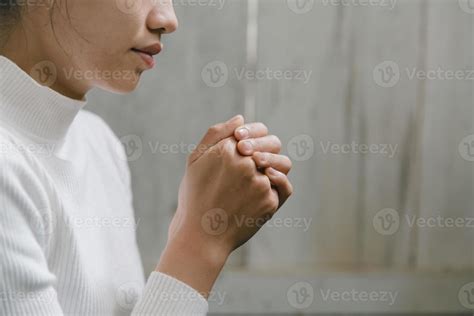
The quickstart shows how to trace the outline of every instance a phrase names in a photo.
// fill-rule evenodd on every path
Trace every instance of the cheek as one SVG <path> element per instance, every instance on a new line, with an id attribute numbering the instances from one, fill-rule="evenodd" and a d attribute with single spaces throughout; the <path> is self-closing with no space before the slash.
<path id="1" fill-rule="evenodd" d="M 90 49 L 89 53 L 82 55 L 78 65 L 80 72 L 90 74 L 86 79 L 92 86 L 97 87 L 114 92 L 129 92 L 135 89 L 139 82 L 142 69 L 139 68 L 139 60 L 131 51 L 122 51 L 111 54 L 110 52 L 106 53 L 99 51 L 100 48 L 95 47 Z"/>
<path id="2" fill-rule="evenodd" d="M 143 70 L 139 67 L 140 61 L 134 53 L 130 51 L 128 47 L 125 49 L 114 52 L 108 51 L 98 51 L 102 48 L 96 48 L 91 49 L 91 54 L 87 57 L 88 61 L 88 64 L 84 66 L 85 69 L 94 70 L 93 80 L 90 80 L 94 86 L 113 92 L 124 93 L 131 92 L 137 87 Z"/>
<path id="3" fill-rule="evenodd" d="M 68 1 L 75 3 L 74 8 L 70 10 L 71 22 L 72 29 L 77 33 L 76 37 L 83 51 L 103 55 L 114 55 L 121 52 L 125 52 L 134 46 L 135 37 L 140 31 L 143 23 L 143 17 L 139 14 L 126 14 L 119 10 L 116 4 L 116 0 L 83 0 L 79 1 Z"/>
<path id="4" fill-rule="evenodd" d="M 137 86 L 140 76 L 139 65 L 140 61 L 130 49 L 136 46 L 136 39 L 145 25 L 144 18 L 138 14 L 125 14 L 116 7 L 116 0 L 82 0 L 80 1 L 69 1 L 72 5 L 68 7 L 69 19 L 60 29 L 62 42 L 64 42 L 64 48 L 68 51 L 74 65 L 80 75 L 84 75 L 85 80 L 94 86 L 116 92 L 130 92 Z"/>
<path id="5" fill-rule="evenodd" d="M 137 57 L 129 50 L 136 45 L 135 36 L 139 31 L 139 24 L 134 16 L 117 13 L 113 11 L 105 14 L 102 18 L 96 17 L 87 20 L 87 23 L 81 23 L 76 28 L 82 30 L 81 34 L 84 39 L 78 41 L 79 50 L 81 51 L 81 67 L 92 68 L 107 71 L 125 70 L 134 71 L 137 64 Z"/>

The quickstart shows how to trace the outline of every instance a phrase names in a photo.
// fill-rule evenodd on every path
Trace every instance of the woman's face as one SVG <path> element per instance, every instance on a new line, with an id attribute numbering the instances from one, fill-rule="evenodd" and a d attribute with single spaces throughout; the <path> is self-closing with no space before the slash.
<path id="1" fill-rule="evenodd" d="M 30 66 L 32 75 L 56 74 L 56 78 L 47 84 L 60 90 L 76 90 L 79 95 L 94 87 L 98 87 L 115 92 L 129 92 L 137 86 L 140 75 L 143 71 L 153 68 L 154 64 L 153 56 L 162 50 L 161 35 L 174 32 L 178 24 L 171 0 L 83 0 L 77 1 L 57 0 L 53 8 L 29 6 L 23 20 L 28 43 L 28 58 L 36 62 Z"/>

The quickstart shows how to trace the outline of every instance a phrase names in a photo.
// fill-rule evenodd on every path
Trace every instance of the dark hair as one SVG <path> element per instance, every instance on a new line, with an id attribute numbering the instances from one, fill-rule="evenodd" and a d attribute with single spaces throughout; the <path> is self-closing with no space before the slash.
<path id="1" fill-rule="evenodd" d="M 0 0 L 0 35 L 5 34 L 5 32 L 9 30 L 19 19 L 21 11 L 21 6 L 17 0 Z"/>
<path id="2" fill-rule="evenodd" d="M 22 4 L 17 0 L 0 0 L 0 49 L 2 48 L 10 33 L 13 27 L 19 22 L 22 9 Z"/>
<path id="3" fill-rule="evenodd" d="M 20 12 L 20 5 L 19 5 L 17 0 L 0 0 L 0 14 L 2 18 L 11 18 L 17 18 Z"/>
<path id="4" fill-rule="evenodd" d="M 20 21 L 21 16 L 22 12 L 26 5 L 24 0 L 0 0 L 0 50 L 8 37 L 12 28 L 16 26 Z M 53 16 L 53 10 L 56 5 L 58 5 L 58 0 L 50 0 L 49 7 L 48 6 L 51 22 L 51 26 L 56 37 L 54 26 L 52 22 Z M 65 0 L 66 14 L 69 19 L 70 18 L 68 9 L 67 5 L 69 1 Z"/>

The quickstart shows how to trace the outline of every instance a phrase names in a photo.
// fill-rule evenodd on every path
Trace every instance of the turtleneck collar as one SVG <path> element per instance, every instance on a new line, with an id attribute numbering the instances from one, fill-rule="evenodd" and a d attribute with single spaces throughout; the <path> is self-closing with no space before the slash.
<path id="1" fill-rule="evenodd" d="M 43 140 L 49 142 L 55 142 L 59 143 L 64 140 L 69 129 L 79 111 L 86 105 L 86 101 L 80 101 L 69 98 L 47 87 L 41 85 L 37 82 L 14 63 L 4 56 L 0 56 L 0 120 L 26 134 Z"/>

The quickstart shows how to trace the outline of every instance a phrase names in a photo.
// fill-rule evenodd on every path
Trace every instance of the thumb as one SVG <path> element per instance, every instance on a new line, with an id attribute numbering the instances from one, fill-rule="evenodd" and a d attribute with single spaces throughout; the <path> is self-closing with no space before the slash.
<path id="1" fill-rule="evenodd" d="M 240 126 L 244 125 L 244 119 L 242 115 L 237 115 L 232 118 L 226 122 L 217 124 L 209 128 L 207 132 L 197 147 L 190 155 L 188 159 L 188 163 L 191 164 L 198 159 L 209 149 L 221 141 L 234 135 L 235 130 Z"/>

